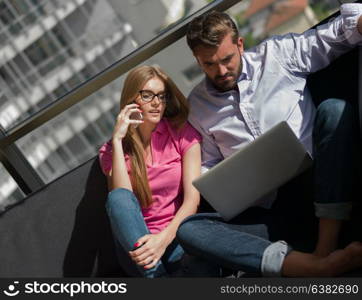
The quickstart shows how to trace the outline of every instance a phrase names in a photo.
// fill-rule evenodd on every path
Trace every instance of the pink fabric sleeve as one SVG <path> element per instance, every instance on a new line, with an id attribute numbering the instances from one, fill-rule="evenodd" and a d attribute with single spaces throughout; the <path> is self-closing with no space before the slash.
<path id="1" fill-rule="evenodd" d="M 109 141 L 102 145 L 102 146 L 99 150 L 99 159 L 100 165 L 102 170 L 105 175 L 108 175 L 110 171 L 112 168 L 112 146 L 111 141 Z"/>
<path id="2" fill-rule="evenodd" d="M 202 139 L 200 134 L 198 133 L 196 129 L 193 128 L 189 122 L 187 122 L 182 129 L 180 133 L 179 146 L 180 152 L 182 156 L 184 155 L 191 146 L 197 143 L 200 143 Z"/>

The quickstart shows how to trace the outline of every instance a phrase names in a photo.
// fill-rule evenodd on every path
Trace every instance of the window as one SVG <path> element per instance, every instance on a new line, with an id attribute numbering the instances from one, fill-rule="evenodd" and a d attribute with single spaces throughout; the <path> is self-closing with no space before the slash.
<path id="1" fill-rule="evenodd" d="M 81 161 L 85 153 L 84 154 L 86 147 L 85 145 L 79 136 L 76 135 L 71 138 L 71 139 L 67 141 L 66 145 L 78 160 Z"/>
<path id="2" fill-rule="evenodd" d="M 45 60 L 54 55 L 59 51 L 53 41 L 49 38 L 48 33 L 47 32 L 46 34 L 31 45 L 24 51 L 25 53 L 33 64 L 35 66 L 39 65 L 41 63 Z"/>
<path id="3" fill-rule="evenodd" d="M 61 24 L 58 24 L 58 25 L 51 30 L 51 31 L 55 38 L 59 41 L 60 45 L 64 47 L 68 47 L 70 45 L 71 41 L 71 39 L 69 35 L 67 34 L 66 33 Z"/>
<path id="4" fill-rule="evenodd" d="M 9 25 L 9 31 L 13 34 L 17 34 L 22 30 L 22 26 L 16 21 L 17 17 L 11 10 L 6 2 L 2 1 L 1 3 L 0 1 L 0 19 L 5 25 Z"/>
<path id="5" fill-rule="evenodd" d="M 4 65 L 0 68 L 0 75 L 5 82 L 12 91 L 12 93 L 17 94 L 21 93 L 21 89 L 24 87 L 24 83 L 20 75 L 16 71 L 12 65 L 15 62 L 11 62 Z"/>
<path id="6" fill-rule="evenodd" d="M 56 153 L 61 157 L 63 164 L 67 164 L 68 166 L 68 162 L 72 161 L 71 160 L 71 157 L 68 155 L 63 146 L 59 146 L 61 147 L 57 148 Z"/>
<path id="7" fill-rule="evenodd" d="M 98 133 L 97 135 L 97 131 L 92 123 L 90 123 L 85 129 L 83 132 L 85 136 L 91 145 L 94 145 L 96 148 L 100 146 L 103 142 L 105 138 L 106 137 L 100 137 Z"/>
<path id="8" fill-rule="evenodd" d="M 102 132 L 106 137 L 106 135 L 110 135 L 112 132 L 113 126 L 111 127 L 109 126 L 109 122 L 107 122 L 107 118 L 108 119 L 103 113 L 95 122 L 95 125 L 99 128 L 100 128 Z"/>

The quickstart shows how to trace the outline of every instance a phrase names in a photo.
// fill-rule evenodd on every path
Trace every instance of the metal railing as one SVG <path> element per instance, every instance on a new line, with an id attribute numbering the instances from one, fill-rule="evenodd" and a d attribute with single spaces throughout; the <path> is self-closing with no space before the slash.
<path id="1" fill-rule="evenodd" d="M 18 125 L 5 132 L 0 131 L 0 160 L 8 172 L 12 176 L 24 193 L 28 194 L 36 190 L 45 185 L 45 184 L 14 143 L 21 138 L 49 121 L 76 104 L 82 101 L 92 94 L 146 60 L 185 36 L 188 24 L 196 17 L 213 10 L 224 11 L 243 0 L 215 0 L 193 14 L 166 29 L 154 38 L 125 57 L 117 61 L 113 64 L 59 98 L 54 102 L 36 113 Z"/>

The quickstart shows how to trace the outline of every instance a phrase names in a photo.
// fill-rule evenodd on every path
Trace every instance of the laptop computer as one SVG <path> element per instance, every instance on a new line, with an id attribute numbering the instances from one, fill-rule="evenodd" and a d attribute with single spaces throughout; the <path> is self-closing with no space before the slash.
<path id="1" fill-rule="evenodd" d="M 256 139 L 239 150 L 229 157 L 222 161 L 193 181 L 193 185 L 198 189 L 201 194 L 220 215 L 225 220 L 229 220 L 236 216 L 249 207 L 257 203 L 259 199 L 273 191 L 294 177 L 301 173 L 312 165 L 312 159 L 286 122 L 283 121 L 272 128 Z"/>

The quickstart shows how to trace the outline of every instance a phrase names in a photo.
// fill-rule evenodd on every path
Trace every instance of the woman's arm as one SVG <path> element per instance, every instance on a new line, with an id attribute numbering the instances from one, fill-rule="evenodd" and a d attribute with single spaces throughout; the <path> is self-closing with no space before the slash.
<path id="1" fill-rule="evenodd" d="M 128 118 L 132 112 L 139 112 L 138 105 L 136 104 L 131 104 L 126 106 L 120 113 L 117 117 L 116 123 L 112 137 L 112 168 L 107 177 L 108 186 L 109 190 L 120 188 L 124 188 L 132 191 L 132 187 L 130 179 L 127 170 L 124 154 L 123 148 L 122 141 L 126 134 L 128 130 L 129 124 L 139 124 L 144 121 L 138 120 L 132 120 Z"/>
<path id="2" fill-rule="evenodd" d="M 195 213 L 199 204 L 200 198 L 198 191 L 192 186 L 192 181 L 200 175 L 201 169 L 201 155 L 200 144 L 198 143 L 191 146 L 186 152 L 183 157 L 182 164 L 182 171 L 184 195 L 183 203 L 172 220 L 164 230 L 157 234 L 149 234 L 140 238 L 135 245 L 138 249 L 129 252 L 131 258 L 139 265 L 144 266 L 145 269 L 149 269 L 154 267 L 164 253 L 167 247 L 175 238 L 178 227 L 185 218 Z"/>
<path id="3" fill-rule="evenodd" d="M 112 152 L 112 169 L 107 177 L 109 190 L 120 188 L 124 188 L 133 191 L 130 179 L 127 170 L 123 149 L 122 142 L 116 142 L 112 140 L 113 151 Z"/>

